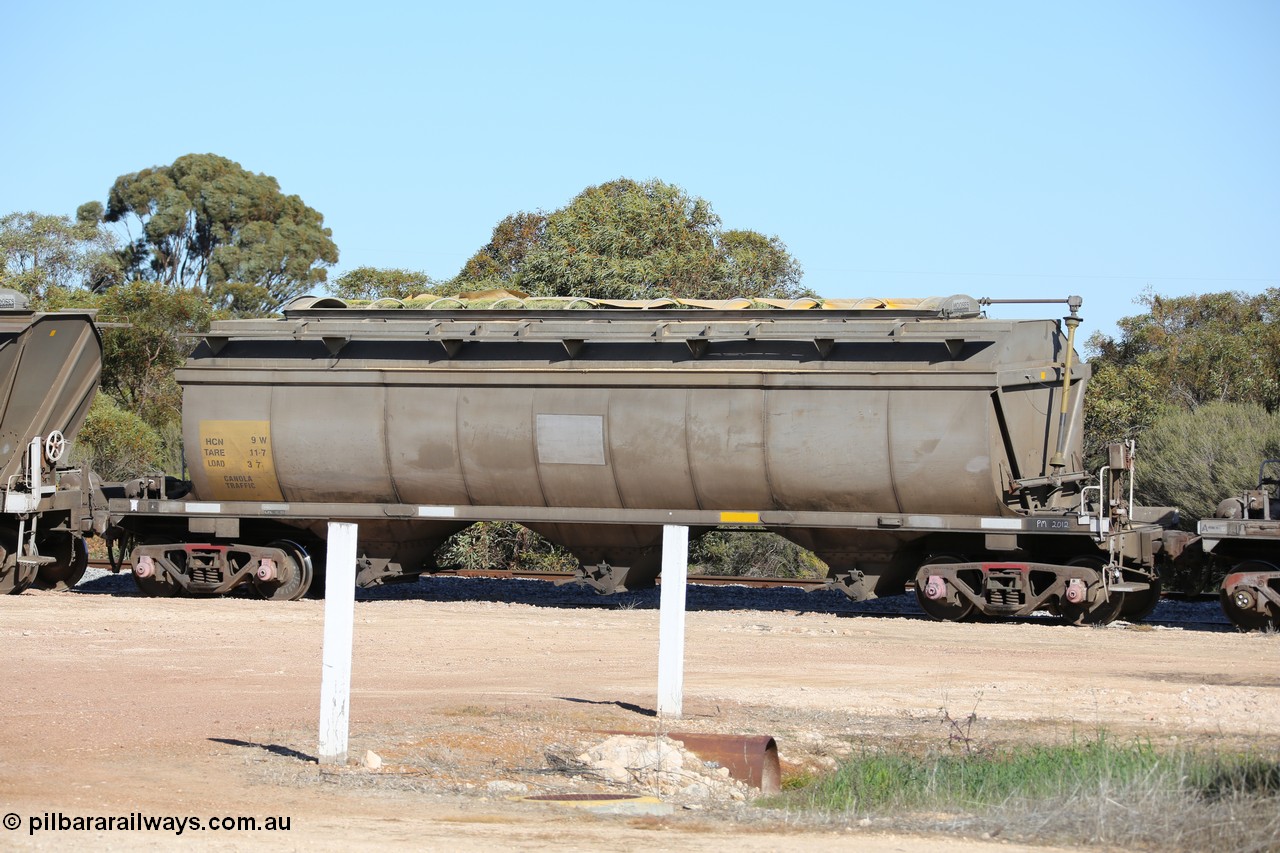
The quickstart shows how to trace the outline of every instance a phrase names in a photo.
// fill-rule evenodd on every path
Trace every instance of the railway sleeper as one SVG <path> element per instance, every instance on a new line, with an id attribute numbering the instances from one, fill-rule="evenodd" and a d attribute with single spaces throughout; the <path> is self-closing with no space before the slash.
<path id="1" fill-rule="evenodd" d="M 1125 593 L 1146 592 L 1150 587 L 1149 583 L 1121 580 L 1117 569 L 1098 569 L 1082 565 L 1061 565 L 1027 562 L 930 563 L 920 566 L 916 578 L 917 597 L 926 613 L 940 620 L 957 621 L 977 614 L 993 617 L 1023 617 L 1045 610 L 1059 614 L 1070 623 L 1105 624 L 1119 615 Z M 1107 583 L 1103 571 L 1116 572 L 1113 582 Z"/>

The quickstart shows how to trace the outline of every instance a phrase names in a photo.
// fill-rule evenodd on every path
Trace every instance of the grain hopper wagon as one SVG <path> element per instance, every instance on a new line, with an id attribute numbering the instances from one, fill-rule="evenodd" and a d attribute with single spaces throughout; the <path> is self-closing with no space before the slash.
<path id="1" fill-rule="evenodd" d="M 831 567 L 830 584 L 857 599 L 902 593 L 912 585 L 928 613 L 946 619 L 1055 610 L 1072 620 L 1104 621 L 1154 604 L 1160 526 L 1141 520 L 1116 484 L 1130 467 L 1122 452 L 1093 487 L 1082 456 L 1082 405 L 1090 369 L 1071 350 L 1079 300 L 1072 298 L 1066 320 L 992 320 L 975 298 L 604 302 L 491 293 L 486 299 L 437 298 L 355 307 L 335 299 L 298 299 L 276 319 L 217 321 L 180 371 L 190 493 L 179 500 L 160 487 L 111 505 L 118 521 L 140 544 L 128 557 L 136 578 L 152 594 L 219 592 L 248 582 L 269 598 L 300 596 L 316 573 L 328 519 L 360 524 L 359 583 L 370 585 L 436 571 L 433 554 L 445 539 L 477 520 L 521 522 L 578 557 L 580 580 L 606 592 L 652 586 L 659 570 L 661 525 L 686 524 L 697 534 L 725 524 L 773 531 L 817 553 Z"/>
<path id="2" fill-rule="evenodd" d="M 93 527 L 88 473 L 64 467 L 67 451 L 84 420 L 98 386 L 102 360 L 101 342 L 91 311 L 38 312 L 30 308 L 28 298 L 16 291 L 0 288 L 0 511 L 0 592 L 17 593 L 33 585 L 44 587 L 75 585 L 88 565 L 84 537 Z"/>

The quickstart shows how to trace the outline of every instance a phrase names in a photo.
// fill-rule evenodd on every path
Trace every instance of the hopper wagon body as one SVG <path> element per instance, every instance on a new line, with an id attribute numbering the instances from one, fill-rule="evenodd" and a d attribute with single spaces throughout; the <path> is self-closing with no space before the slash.
<path id="1" fill-rule="evenodd" d="M 350 520 L 360 524 L 359 582 L 368 586 L 439 570 L 432 555 L 447 538 L 478 520 L 517 521 L 572 552 L 580 560 L 579 580 L 607 592 L 653 585 L 660 566 L 662 524 L 686 524 L 695 535 L 725 524 L 773 531 L 813 551 L 829 565 L 831 584 L 857 599 L 901 593 L 913 583 L 926 611 L 949 620 L 979 613 L 1022 615 L 1045 607 L 1081 619 L 1105 619 L 1154 603 L 1159 525 L 1127 517 L 1111 488 L 1085 489 L 1081 415 L 1089 370 L 1071 350 L 1077 300 L 1067 321 L 989 319 L 974 299 L 602 303 L 589 300 L 496 300 L 483 309 L 454 298 L 423 307 L 349 306 L 337 299 L 299 299 L 280 318 L 215 322 L 179 373 L 189 494 L 168 493 L 160 482 L 111 504 L 118 520 L 141 543 L 129 563 L 153 593 L 224 591 L 239 582 L 255 583 L 267 597 L 298 597 L 317 573 L 327 521 Z"/>

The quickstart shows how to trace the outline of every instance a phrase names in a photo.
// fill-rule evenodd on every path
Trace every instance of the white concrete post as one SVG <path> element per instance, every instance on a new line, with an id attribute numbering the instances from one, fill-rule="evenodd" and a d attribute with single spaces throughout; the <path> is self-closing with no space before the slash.
<path id="1" fill-rule="evenodd" d="M 688 527 L 679 525 L 664 525 L 663 536 L 660 596 L 660 620 L 658 686 L 658 713 L 660 717 L 682 717 L 684 643 L 685 635 L 686 591 L 688 568 Z"/>
<path id="2" fill-rule="evenodd" d="M 356 552 L 358 525 L 351 523 L 329 522 L 328 533 L 322 661 L 321 699 L 319 723 L 319 763 L 324 764 L 345 764 L 347 759 L 349 728 L 349 706 L 353 633 Z"/>

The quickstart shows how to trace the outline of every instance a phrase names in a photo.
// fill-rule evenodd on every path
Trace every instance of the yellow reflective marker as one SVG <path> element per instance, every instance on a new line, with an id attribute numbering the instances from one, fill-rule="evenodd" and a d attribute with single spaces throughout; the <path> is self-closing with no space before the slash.
<path id="1" fill-rule="evenodd" d="M 759 512 L 721 512 L 720 519 L 721 523 L 752 524 L 760 524 Z"/>

